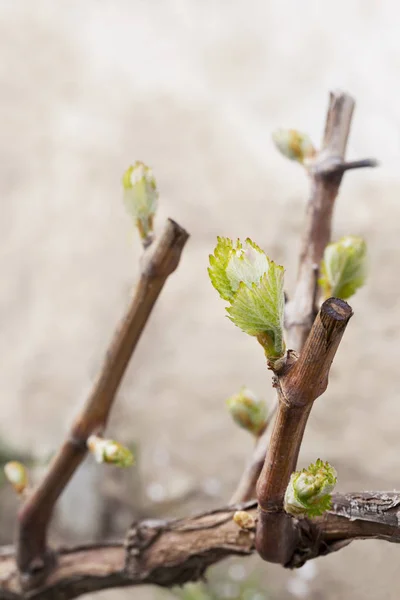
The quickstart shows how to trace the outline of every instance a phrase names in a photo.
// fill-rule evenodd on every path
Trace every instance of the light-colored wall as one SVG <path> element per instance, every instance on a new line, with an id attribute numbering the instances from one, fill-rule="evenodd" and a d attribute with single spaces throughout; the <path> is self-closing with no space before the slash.
<path id="1" fill-rule="evenodd" d="M 320 456 L 337 466 L 340 490 L 398 487 L 400 399 L 399 330 L 400 103 L 399 10 L 397 1 L 225 0 L 165 0 L 7 1 L 0 2 L 0 190 L 1 196 L 0 249 L 0 435 L 8 443 L 43 456 L 56 448 L 99 366 L 109 337 L 128 300 L 138 269 L 139 245 L 121 201 L 120 174 L 137 158 L 153 166 L 161 194 L 157 228 L 170 215 L 190 231 L 191 237 L 178 272 L 168 282 L 124 381 L 110 431 L 119 438 L 140 443 L 142 483 L 140 505 L 146 510 L 146 494 L 172 504 L 180 498 L 186 507 L 169 509 L 177 515 L 194 506 L 214 506 L 228 498 L 252 445 L 248 437 L 229 422 L 223 400 L 244 383 L 271 400 L 270 377 L 257 344 L 232 326 L 224 316 L 223 304 L 207 280 L 206 265 L 217 235 L 250 236 L 286 267 L 289 292 L 293 283 L 308 183 L 301 169 L 280 157 L 270 141 L 270 131 L 279 126 L 296 126 L 320 141 L 329 88 L 343 87 L 358 99 L 347 156 L 354 158 L 374 156 L 383 163 L 378 170 L 349 173 L 345 178 L 335 216 L 334 237 L 349 233 L 365 235 L 369 245 L 371 269 L 369 285 L 352 300 L 355 313 L 335 361 L 328 392 L 315 406 L 302 451 L 301 464 Z M 398 598 L 398 548 L 382 542 L 360 542 L 329 558 L 318 560 L 307 598 Z M 60 520 L 71 527 L 71 506 L 89 507 L 76 535 L 95 537 L 99 482 L 89 489 L 82 477 L 75 480 L 62 505 Z M 283 598 L 292 597 L 286 587 L 296 576 L 262 564 Z M 87 467 L 93 482 L 100 476 Z"/>

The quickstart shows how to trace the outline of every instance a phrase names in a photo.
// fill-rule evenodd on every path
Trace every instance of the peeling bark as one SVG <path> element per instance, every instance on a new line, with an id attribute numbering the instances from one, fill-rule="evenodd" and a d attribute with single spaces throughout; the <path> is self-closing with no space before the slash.
<path id="1" fill-rule="evenodd" d="M 7 547 L 0 550 L 0 600 L 69 600 L 86 593 L 112 588 L 149 584 L 170 587 L 201 579 L 208 567 L 230 556 L 247 556 L 255 553 L 255 531 L 240 529 L 232 519 L 236 510 L 246 510 L 257 520 L 257 503 L 252 501 L 245 504 L 227 507 L 185 519 L 169 521 L 147 520 L 134 523 L 128 531 L 124 542 L 84 546 L 68 549 L 60 549 L 55 553 L 56 559 L 55 567 L 45 582 L 36 588 L 24 593 L 20 582 L 13 549 Z M 334 495 L 332 509 L 324 515 L 313 520 L 305 519 L 298 520 L 291 518 L 298 543 L 284 567 L 297 568 L 309 560 L 335 552 L 356 539 L 382 539 L 395 543 L 400 543 L 400 528 L 397 520 L 400 504 L 400 492 L 363 492 L 354 494 Z"/>

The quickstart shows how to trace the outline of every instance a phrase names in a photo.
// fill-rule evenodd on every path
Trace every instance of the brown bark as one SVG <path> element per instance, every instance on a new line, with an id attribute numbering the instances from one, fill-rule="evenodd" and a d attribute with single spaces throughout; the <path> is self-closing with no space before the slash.
<path id="1" fill-rule="evenodd" d="M 305 227 L 301 249 L 297 281 L 293 299 L 287 304 L 286 325 L 289 334 L 288 347 L 297 351 L 301 350 L 308 335 L 316 313 L 315 306 L 318 271 L 326 245 L 331 241 L 331 225 L 334 202 L 338 193 L 343 173 L 339 167 L 343 164 L 355 102 L 351 96 L 338 91 L 331 92 L 326 121 L 322 148 L 309 170 L 311 185 L 310 197 L 308 202 Z"/>
<path id="2" fill-rule="evenodd" d="M 284 495 L 292 473 L 295 469 L 305 428 L 313 403 L 326 389 L 330 367 L 347 324 L 353 313 L 349 305 L 340 299 L 332 298 L 324 302 L 315 320 L 300 357 L 287 371 L 277 377 L 276 385 L 279 399 L 278 411 L 269 447 L 257 486 L 257 498 L 259 503 L 260 515 L 257 530 L 256 547 L 263 560 L 285 564 L 289 561 L 297 542 L 296 533 L 293 529 L 293 521 L 283 510 Z"/>
<path id="3" fill-rule="evenodd" d="M 240 529 L 232 519 L 237 508 L 245 509 L 257 520 L 257 506 L 254 500 L 241 506 L 224 508 L 185 519 L 173 521 L 143 521 L 133 524 L 127 534 L 125 542 L 93 545 L 59 550 L 55 567 L 46 581 L 27 593 L 22 590 L 13 552 L 10 548 L 0 549 L 0 600 L 69 600 L 82 594 L 106 589 L 144 584 L 153 584 L 169 587 L 200 579 L 209 566 L 229 556 L 246 556 L 255 552 L 254 532 Z M 331 510 L 321 517 L 311 520 L 305 519 L 298 521 L 288 516 L 293 524 L 293 531 L 297 541 L 292 555 L 285 566 L 291 568 L 301 567 L 307 560 L 333 552 L 356 539 L 382 539 L 395 543 L 400 543 L 400 531 L 398 516 L 400 509 L 400 492 L 365 492 L 343 495 L 335 493 Z"/>
<path id="4" fill-rule="evenodd" d="M 287 331 L 287 347 L 300 353 L 308 336 L 317 311 L 317 283 L 320 265 L 325 247 L 331 241 L 331 224 L 334 205 L 344 171 L 351 169 L 369 167 L 375 167 L 378 163 L 372 159 L 364 159 L 345 163 L 344 159 L 354 106 L 354 99 L 349 95 L 339 91 L 331 92 L 326 119 L 322 148 L 308 169 L 311 186 L 298 269 L 298 275 L 293 299 L 286 306 L 285 326 Z M 262 468 L 270 437 L 268 433 L 259 439 L 252 455 L 245 468 L 237 488 L 232 497 L 232 501 L 245 501 L 254 497 L 257 480 Z"/>
<path id="5" fill-rule="evenodd" d="M 268 421 L 265 429 L 261 436 L 256 441 L 254 450 L 244 470 L 240 480 L 230 500 L 230 504 L 236 504 L 242 502 L 246 502 L 254 498 L 255 496 L 256 485 L 265 460 L 266 448 L 268 448 L 271 436 L 271 429 L 270 425 L 276 413 L 278 403 L 276 400 L 268 415 Z"/>

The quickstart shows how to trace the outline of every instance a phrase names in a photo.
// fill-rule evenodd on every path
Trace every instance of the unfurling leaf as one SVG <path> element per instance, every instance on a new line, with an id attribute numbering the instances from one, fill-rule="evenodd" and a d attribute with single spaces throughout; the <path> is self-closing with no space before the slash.
<path id="1" fill-rule="evenodd" d="M 151 237 L 153 232 L 153 221 L 158 203 L 158 193 L 155 179 L 153 175 L 152 170 L 141 162 L 137 161 L 124 172 L 122 181 L 124 190 L 124 200 L 127 210 L 135 220 L 137 226 L 141 237 L 144 242 L 151 241 Z"/>
<path id="2" fill-rule="evenodd" d="M 227 309 L 230 320 L 243 331 L 257 338 L 264 348 L 267 357 L 272 363 L 285 355 L 285 345 L 283 337 L 284 295 L 283 287 L 284 269 L 268 258 L 265 254 L 255 243 L 248 239 L 242 244 L 239 239 L 235 244 L 229 238 L 218 238 L 218 242 L 213 254 L 210 259 L 209 275 L 212 283 L 222 298 L 228 301 L 230 305 Z"/>
<path id="3" fill-rule="evenodd" d="M 7 479 L 12 485 L 17 494 L 22 494 L 28 485 L 28 476 L 27 471 L 24 465 L 17 461 L 12 461 L 5 464 L 4 468 L 4 472 Z"/>
<path id="4" fill-rule="evenodd" d="M 295 516 L 305 516 L 310 517 L 322 515 L 327 510 L 331 507 L 331 494 L 337 481 L 336 471 L 328 462 L 324 462 L 318 459 L 315 464 L 311 464 L 308 468 L 292 474 L 285 494 L 284 507 L 286 512 Z"/>
<path id="5" fill-rule="evenodd" d="M 87 441 L 87 446 L 90 452 L 94 455 L 95 459 L 98 463 L 104 463 L 113 464 L 120 467 L 130 467 L 134 462 L 134 458 L 130 450 L 114 440 L 106 439 L 93 435 L 91 435 Z"/>
<path id="6" fill-rule="evenodd" d="M 239 393 L 235 394 L 227 400 L 228 409 L 232 417 L 237 424 L 251 433 L 256 436 L 259 436 L 263 431 L 267 422 L 267 407 L 265 401 L 261 400 L 254 395 L 249 389 L 242 387 Z"/>
<path id="7" fill-rule="evenodd" d="M 272 138 L 277 148 L 285 157 L 303 164 L 309 159 L 315 156 L 316 151 L 308 135 L 305 134 L 293 129 L 278 129 L 272 134 Z"/>
<path id="8" fill-rule="evenodd" d="M 321 264 L 321 276 L 319 280 L 319 284 L 323 290 L 325 298 L 333 297 L 337 297 L 345 300 L 351 297 L 365 282 L 367 274 L 367 250 L 365 241 L 362 238 L 354 236 L 345 236 L 337 242 L 329 244 L 325 249 L 323 260 Z"/>

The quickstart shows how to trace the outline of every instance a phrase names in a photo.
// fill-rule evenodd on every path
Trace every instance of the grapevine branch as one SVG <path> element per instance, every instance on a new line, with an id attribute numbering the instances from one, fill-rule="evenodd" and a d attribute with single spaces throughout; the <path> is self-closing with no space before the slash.
<path id="1" fill-rule="evenodd" d="M 297 281 L 293 297 L 286 305 L 286 328 L 288 332 L 288 347 L 300 352 L 308 336 L 316 314 L 315 306 L 318 271 L 326 245 L 330 242 L 332 217 L 335 200 L 337 196 L 344 171 L 346 149 L 355 102 L 351 96 L 339 91 L 331 92 L 326 120 L 322 146 L 309 168 L 310 186 L 311 186 L 306 215 L 306 221 L 300 255 Z M 369 161 L 359 161 L 358 167 L 373 166 Z"/>
<path id="2" fill-rule="evenodd" d="M 351 169 L 375 166 L 375 161 L 368 159 L 346 162 L 344 157 L 354 105 L 353 99 L 343 92 L 331 93 L 322 149 L 307 167 L 311 186 L 297 282 L 293 299 L 287 304 L 286 322 L 288 346 L 301 354 L 289 350 L 286 368 L 273 379 L 278 393 L 278 409 L 273 431 L 264 432 L 237 491 L 235 500 L 250 499 L 261 470 L 258 486 L 259 508 L 254 500 L 177 521 L 142 521 L 132 525 L 123 543 L 101 544 L 49 552 L 47 545 L 47 531 L 55 503 L 86 453 L 86 440 L 91 433 L 101 434 L 105 427 L 119 384 L 152 309 L 167 278 L 177 266 L 188 235 L 175 222 L 169 221 L 160 239 L 147 249 L 143 257 L 140 280 L 127 315 L 115 335 L 100 375 L 85 406 L 45 477 L 23 506 L 20 515 L 16 550 L 0 549 L 0 600 L 68 600 L 96 590 L 149 583 L 165 586 L 172 586 L 199 579 L 210 565 L 230 555 L 248 555 L 257 551 L 265 558 L 291 568 L 300 566 L 308 560 L 337 550 L 356 539 L 377 538 L 398 543 L 400 539 L 400 494 L 383 492 L 341 495 L 333 495 L 332 508 L 320 518 L 297 520 L 283 512 L 283 496 L 291 473 L 295 468 L 308 415 L 314 401 L 326 388 L 330 366 L 352 312 L 346 303 L 337 299 L 326 300 L 318 314 L 318 269 L 324 249 L 330 238 L 333 206 L 344 172 Z M 247 510 L 256 524 L 249 529 L 240 529 L 232 518 L 237 509 Z"/>
<path id="3" fill-rule="evenodd" d="M 331 226 L 334 203 L 338 193 L 343 174 L 346 170 L 377 166 L 375 159 L 365 159 L 349 162 L 345 162 L 345 154 L 355 102 L 351 96 L 340 91 L 333 91 L 330 95 L 321 150 L 316 156 L 308 169 L 311 188 L 307 207 L 304 233 L 300 255 L 297 281 L 292 301 L 287 302 L 285 324 L 287 335 L 287 346 L 300 353 L 310 332 L 316 314 L 317 288 L 318 273 L 324 250 L 331 239 Z M 267 431 L 258 440 L 252 456 L 246 466 L 237 488 L 232 497 L 233 502 L 245 501 L 255 497 L 256 483 L 261 472 L 272 432 Z M 273 412 L 277 409 L 275 403 Z"/>
<path id="4" fill-rule="evenodd" d="M 255 497 L 256 485 L 265 461 L 266 450 L 269 446 L 272 431 L 270 426 L 276 413 L 278 405 L 278 400 L 276 400 L 269 411 L 268 418 L 265 429 L 261 436 L 256 439 L 254 450 L 244 470 L 240 480 L 230 500 L 230 504 L 237 504 L 241 502 L 247 502 Z"/>
<path id="5" fill-rule="evenodd" d="M 316 319 L 299 358 L 289 365 L 287 371 L 275 378 L 279 401 L 278 410 L 268 450 L 257 486 L 257 495 L 260 511 L 256 543 L 259 554 L 266 560 L 286 564 L 293 554 L 297 541 L 292 517 L 283 511 L 284 496 L 291 475 L 295 470 L 302 439 L 313 402 L 324 392 L 327 386 L 330 367 L 346 327 L 353 313 L 349 305 L 340 299 L 332 298 L 324 302 Z"/>
<path id="6" fill-rule="evenodd" d="M 319 268 L 326 245 L 330 242 L 333 208 L 343 174 L 347 169 L 373 166 L 377 163 L 369 159 L 346 163 L 345 154 L 355 102 L 350 95 L 335 91 L 330 97 L 322 148 L 310 165 L 311 192 L 307 210 L 306 226 L 301 249 L 297 282 L 293 298 L 286 306 L 286 323 L 289 347 L 301 351 L 298 359 L 286 375 L 278 375 L 277 382 L 279 405 L 270 444 L 266 452 L 265 462 L 257 484 L 257 495 L 260 510 L 256 542 L 257 550 L 265 560 L 286 564 L 292 559 L 297 542 L 297 530 L 290 515 L 283 511 L 284 496 L 292 473 L 295 469 L 306 425 L 314 400 L 324 392 L 327 386 L 330 366 L 345 328 L 352 314 L 351 307 L 336 298 L 325 301 L 316 319 L 317 284 Z"/>
<path id="7" fill-rule="evenodd" d="M 105 428 L 119 385 L 157 299 L 168 277 L 178 265 L 183 248 L 189 236 L 175 221 L 168 220 L 163 231 L 157 241 L 145 251 L 142 257 L 140 278 L 130 305 L 111 342 L 98 378 L 85 405 L 43 479 L 22 507 L 19 516 L 16 559 L 25 586 L 29 588 L 35 585 L 37 580 L 43 578 L 54 567 L 54 557 L 47 547 L 47 532 L 53 509 L 57 500 L 75 471 L 79 467 L 87 452 L 86 441 L 92 433 L 101 434 Z"/>
<path id="8" fill-rule="evenodd" d="M 12 548 L 6 549 L 0 554 L 0 600 L 69 600 L 86 593 L 112 588 L 149 584 L 170 587 L 199 579 L 209 566 L 229 556 L 245 556 L 255 553 L 254 530 L 242 530 L 232 521 L 236 509 L 245 509 L 257 520 L 257 505 L 255 500 L 242 505 L 230 506 L 182 520 L 164 521 L 145 520 L 133 524 L 127 534 L 125 542 L 93 545 L 59 550 L 57 564 L 48 579 L 35 589 L 24 595 L 19 579 Z M 356 539 L 381 539 L 396 543 L 400 542 L 399 514 L 400 510 L 400 493 L 371 492 L 359 494 L 334 494 L 331 511 L 311 521 L 305 519 L 293 522 L 296 541 L 295 551 L 286 567 L 301 567 L 307 560 L 333 552 Z"/>

